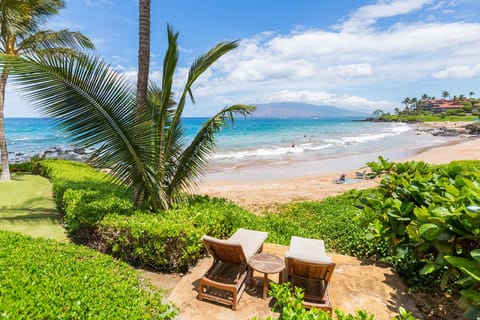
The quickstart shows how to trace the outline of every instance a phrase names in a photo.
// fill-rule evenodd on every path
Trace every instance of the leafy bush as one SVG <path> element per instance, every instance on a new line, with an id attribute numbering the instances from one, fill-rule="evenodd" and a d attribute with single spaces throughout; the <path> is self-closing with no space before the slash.
<path id="1" fill-rule="evenodd" d="M 261 219 L 249 213 L 230 202 L 220 199 L 212 199 L 208 197 L 196 197 L 190 204 L 181 208 L 166 211 L 156 214 L 138 211 L 131 216 L 111 215 L 106 216 L 97 226 L 97 234 L 103 246 L 101 250 L 134 264 L 148 266 L 153 269 L 185 272 L 189 266 L 198 259 L 204 250 L 201 240 L 202 235 L 206 234 L 220 238 L 226 238 L 241 227 L 256 225 L 253 221 Z"/>
<path id="2" fill-rule="evenodd" d="M 80 242 L 85 242 L 84 236 L 88 236 L 88 230 L 96 223 L 108 214 L 112 213 L 121 214 L 131 214 L 135 209 L 132 200 L 132 193 L 123 185 L 114 181 L 106 174 L 96 170 L 83 163 L 63 160 L 46 160 L 40 162 L 40 173 L 50 179 L 53 185 L 53 190 L 57 206 L 64 215 L 65 229 Z"/>
<path id="3" fill-rule="evenodd" d="M 198 259 L 202 251 L 202 245 L 201 238 L 203 234 L 202 230 L 194 227 L 191 221 L 184 219 L 173 219 L 149 213 L 139 212 L 131 216 L 110 215 L 104 218 L 98 226 L 97 231 L 105 247 L 104 251 L 133 264 L 145 266 L 158 270 L 165 270 L 181 272 L 187 271 L 189 266 Z"/>
<path id="4" fill-rule="evenodd" d="M 411 261 L 410 270 L 419 272 L 423 275 L 433 275 L 442 276 L 440 287 L 445 288 L 449 282 L 458 278 L 459 271 L 465 273 L 466 277 L 456 282 L 467 288 L 461 293 L 470 304 L 469 316 L 480 317 L 480 264 L 476 249 L 480 247 L 480 213 L 467 210 L 468 206 L 477 205 L 480 198 L 480 172 L 478 168 L 478 161 L 470 162 L 458 162 L 441 166 L 431 166 L 421 162 L 410 162 L 393 164 L 389 174 L 384 177 L 380 184 L 380 194 L 373 194 L 369 197 L 360 198 L 363 217 L 370 221 L 371 236 L 381 240 L 389 239 L 396 247 L 396 256 L 404 261 Z"/>
<path id="5" fill-rule="evenodd" d="M 333 317 L 327 312 L 314 308 L 307 310 L 302 305 L 304 294 L 302 289 L 297 287 L 293 291 L 290 282 L 282 284 L 271 283 L 272 288 L 269 292 L 277 301 L 272 309 L 280 313 L 279 320 L 331 320 L 335 319 L 340 320 L 375 320 L 375 316 L 363 310 L 357 311 L 355 315 L 349 314 L 347 315 L 339 309 L 335 308 L 335 317 Z M 393 318 L 392 320 L 417 320 L 411 313 L 406 311 L 403 307 L 399 307 L 399 315 Z M 269 316 L 266 320 L 273 320 L 273 317 Z M 254 320 L 259 320 L 255 316 Z"/>
<path id="6" fill-rule="evenodd" d="M 2 318 L 17 319 L 172 319 L 176 313 L 175 309 L 162 301 L 162 296 L 147 283 L 141 280 L 139 273 L 124 263 L 116 261 L 110 257 L 86 248 L 43 239 L 36 239 L 9 232 L 0 231 L 0 245 L 2 249 L 0 255 L 0 314 Z"/>
<path id="7" fill-rule="evenodd" d="M 284 206 L 278 213 L 268 215 L 261 221 L 264 230 L 269 231 L 269 241 L 286 245 L 288 245 L 292 235 L 312 238 L 323 239 L 327 247 L 336 252 L 361 257 L 382 256 L 387 252 L 386 243 L 375 243 L 366 239 L 367 230 L 357 218 L 357 209 L 355 205 L 354 193 L 349 192 L 342 195 L 327 198 L 319 202 L 307 202 L 295 203 Z M 363 191 L 360 193 L 366 195 L 376 192 L 372 189 Z"/>

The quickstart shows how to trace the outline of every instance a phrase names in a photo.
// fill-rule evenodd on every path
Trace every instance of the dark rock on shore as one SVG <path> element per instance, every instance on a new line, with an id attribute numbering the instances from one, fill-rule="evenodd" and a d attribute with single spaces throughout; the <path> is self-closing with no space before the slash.
<path id="1" fill-rule="evenodd" d="M 77 161 L 83 162 L 87 161 L 95 150 L 91 149 L 86 150 L 82 148 L 67 149 L 63 149 L 60 147 L 54 147 L 39 153 L 32 152 L 28 153 L 18 152 L 14 153 L 9 151 L 10 163 L 18 163 L 30 161 L 31 158 L 35 156 L 46 159 L 59 159 Z"/>

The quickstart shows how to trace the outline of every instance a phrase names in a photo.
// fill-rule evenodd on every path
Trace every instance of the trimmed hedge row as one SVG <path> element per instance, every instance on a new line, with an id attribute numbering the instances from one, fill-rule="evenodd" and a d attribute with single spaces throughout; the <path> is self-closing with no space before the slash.
<path id="1" fill-rule="evenodd" d="M 257 216 L 224 199 L 213 199 L 206 197 L 197 197 L 189 204 L 183 207 L 155 214 L 133 210 L 130 194 L 126 188 L 108 181 L 105 175 L 83 164 L 64 161 L 43 161 L 42 166 L 44 172 L 52 181 L 56 199 L 65 214 L 65 223 L 68 231 L 80 241 L 135 265 L 148 266 L 157 270 L 184 271 L 199 258 L 203 251 L 201 236 L 205 234 L 220 238 L 228 237 L 240 227 L 270 232 L 268 242 L 288 245 L 292 235 L 324 239 L 328 248 L 337 252 L 362 257 L 381 256 L 387 251 L 383 246 L 365 239 L 366 232 L 354 218 L 356 214 L 352 194 L 329 198 L 321 202 L 298 203 L 285 206 L 278 213 Z"/>
<path id="2" fill-rule="evenodd" d="M 51 240 L 33 238 L 10 232 L 0 231 L 0 312 L 0 317 L 8 319 L 138 319 L 172 319 L 177 311 L 169 304 L 163 302 L 161 294 L 146 282 L 140 281 L 140 274 L 126 264 L 87 248 L 74 245 L 61 243 Z"/>
<path id="3" fill-rule="evenodd" d="M 40 162 L 40 173 L 50 179 L 53 185 L 54 196 L 58 209 L 64 214 L 64 224 L 67 231 L 81 242 L 86 240 L 81 238 L 83 234 L 88 234 L 92 226 L 103 219 L 106 215 L 113 213 L 118 214 L 132 214 L 135 208 L 130 191 L 124 186 L 109 179 L 107 175 L 90 167 L 84 163 L 61 160 L 46 160 Z"/>

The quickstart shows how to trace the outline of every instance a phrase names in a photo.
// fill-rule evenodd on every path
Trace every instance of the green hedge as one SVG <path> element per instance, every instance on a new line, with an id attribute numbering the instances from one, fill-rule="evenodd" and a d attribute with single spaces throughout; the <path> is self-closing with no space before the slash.
<path id="1" fill-rule="evenodd" d="M 216 199 L 211 199 L 207 197 L 197 197 L 192 203 L 185 207 L 155 214 L 138 211 L 133 215 L 129 216 L 115 215 L 108 215 L 97 225 L 97 235 L 103 246 L 102 250 L 133 264 L 148 266 L 154 269 L 185 272 L 200 256 L 204 250 L 201 240 L 202 235 L 207 234 L 220 238 L 228 237 L 237 229 L 242 226 L 246 226 L 249 219 L 259 219 L 235 205 L 224 200 Z"/>
<path id="2" fill-rule="evenodd" d="M 212 199 L 208 197 L 196 197 L 186 206 L 155 214 L 138 211 L 134 211 L 131 196 L 127 189 L 106 179 L 106 175 L 83 164 L 66 161 L 42 161 L 42 170 L 52 181 L 56 199 L 59 206 L 64 212 L 66 229 L 81 241 L 133 264 L 147 266 L 159 270 L 185 271 L 191 263 L 195 262 L 203 251 L 201 236 L 205 234 L 220 238 L 228 237 L 240 227 L 269 232 L 268 242 L 288 245 L 292 235 L 324 239 L 328 248 L 337 252 L 362 257 L 383 256 L 387 250 L 383 244 L 374 243 L 365 239 L 366 233 L 360 222 L 354 219 L 356 211 L 352 194 L 329 198 L 321 202 L 296 203 L 282 207 L 279 212 L 258 216 L 251 213 L 224 199 Z"/>
<path id="3" fill-rule="evenodd" d="M 64 225 L 68 232 L 80 242 L 84 242 L 89 239 L 83 239 L 89 234 L 90 228 L 107 215 L 112 213 L 117 214 L 132 214 L 135 208 L 132 198 L 132 194 L 125 186 L 111 180 L 108 175 L 94 169 L 83 163 L 61 160 L 46 160 L 40 162 L 40 173 L 49 178 L 52 182 L 55 199 L 57 206 L 64 216 Z"/>
<path id="4" fill-rule="evenodd" d="M 172 319 L 177 311 L 170 305 L 162 302 L 162 296 L 148 283 L 140 280 L 140 274 L 129 266 L 110 257 L 87 248 L 69 244 L 64 244 L 49 240 L 32 238 L 15 233 L 0 231 L 0 313 L 0 317 L 7 319 Z"/>

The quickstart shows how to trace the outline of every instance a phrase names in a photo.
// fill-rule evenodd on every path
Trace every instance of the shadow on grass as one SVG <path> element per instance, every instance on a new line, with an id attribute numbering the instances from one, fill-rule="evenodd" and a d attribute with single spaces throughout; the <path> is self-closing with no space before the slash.
<path id="1" fill-rule="evenodd" d="M 41 221 L 48 222 L 53 224 L 57 224 L 61 223 L 61 217 L 54 208 L 22 208 L 23 207 L 16 208 L 0 207 L 0 222 L 9 222 L 12 224 L 23 224 L 21 223 L 30 224 L 37 223 Z"/>

